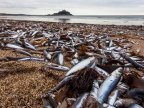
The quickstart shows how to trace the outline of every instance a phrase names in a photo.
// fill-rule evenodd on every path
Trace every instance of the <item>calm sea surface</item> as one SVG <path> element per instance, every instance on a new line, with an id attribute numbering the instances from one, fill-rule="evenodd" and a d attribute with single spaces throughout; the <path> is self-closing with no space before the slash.
<path id="1" fill-rule="evenodd" d="M 20 20 L 36 21 L 40 21 L 55 22 L 59 22 L 74 23 L 78 23 L 93 24 L 104 24 L 113 25 L 111 24 L 118 25 L 144 25 L 144 15 L 138 16 L 140 15 L 133 15 L 127 16 L 129 15 L 125 16 L 121 15 L 122 16 L 107 16 L 101 15 L 103 16 L 0 16 L 0 19 L 5 19 Z"/>

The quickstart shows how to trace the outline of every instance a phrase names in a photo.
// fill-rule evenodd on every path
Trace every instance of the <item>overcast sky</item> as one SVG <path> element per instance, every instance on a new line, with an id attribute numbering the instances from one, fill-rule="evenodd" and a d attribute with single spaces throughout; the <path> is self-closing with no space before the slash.
<path id="1" fill-rule="evenodd" d="M 65 9 L 71 12 L 72 14 L 77 15 L 144 15 L 144 0 L 0 0 L 0 13 L 10 13 L 29 14 L 33 14 L 38 15 L 51 14 L 59 11 Z"/>

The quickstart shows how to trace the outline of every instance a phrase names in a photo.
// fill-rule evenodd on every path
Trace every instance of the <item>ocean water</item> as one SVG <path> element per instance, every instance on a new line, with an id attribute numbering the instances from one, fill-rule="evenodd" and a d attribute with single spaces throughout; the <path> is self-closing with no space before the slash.
<path id="1" fill-rule="evenodd" d="M 0 16 L 0 19 L 4 19 L 19 20 L 37 21 L 43 21 L 52 22 L 56 22 L 73 23 L 79 23 L 90 24 L 94 24 L 111 25 L 144 25 L 144 15 L 106 15 L 90 16 L 86 16 L 82 15 L 84 16 Z"/>

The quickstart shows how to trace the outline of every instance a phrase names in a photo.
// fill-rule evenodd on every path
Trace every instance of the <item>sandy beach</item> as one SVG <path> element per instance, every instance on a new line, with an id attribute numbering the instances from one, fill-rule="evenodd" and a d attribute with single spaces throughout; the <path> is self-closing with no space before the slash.
<path id="1" fill-rule="evenodd" d="M 65 74 L 66 73 L 62 71 L 58 71 L 51 69 L 46 69 L 44 63 L 40 61 L 3 61 L 2 59 L 6 57 L 28 57 L 13 50 L 8 48 L 4 48 L 0 47 L 0 107 L 3 108 L 42 108 L 43 106 L 41 98 L 42 95 L 47 93 L 49 89 L 50 89 L 56 85 Z M 86 35 L 94 34 L 98 36 L 107 35 L 111 37 L 112 37 L 112 39 L 118 38 L 122 38 L 126 39 L 131 42 L 132 50 L 130 50 L 136 52 L 137 50 L 141 50 L 140 51 L 139 55 L 144 56 L 143 44 L 144 42 L 144 26 L 116 25 L 103 25 L 85 24 L 81 24 L 59 23 L 50 22 L 30 21 L 24 21 L 4 20 L 0 20 L 0 42 L 2 42 L 3 38 L 10 37 L 14 36 L 15 32 L 29 32 L 40 31 L 48 33 L 49 32 L 53 33 L 58 31 L 61 37 L 61 38 L 68 34 L 69 33 L 73 32 L 74 33 L 78 33 L 83 37 L 88 36 Z M 43 46 L 43 42 L 47 43 L 45 42 L 48 40 L 44 38 L 40 38 L 38 42 L 38 43 L 31 41 L 31 43 L 37 45 L 37 50 L 35 51 L 30 51 L 31 54 L 35 57 L 44 58 L 43 54 L 43 50 L 49 47 Z M 65 61 L 63 66 L 66 66 L 70 68 L 72 66 L 69 62 Z M 41 37 L 42 34 L 37 34 L 37 37 Z M 7 71 L 2 72 L 1 69 L 5 69 Z"/>

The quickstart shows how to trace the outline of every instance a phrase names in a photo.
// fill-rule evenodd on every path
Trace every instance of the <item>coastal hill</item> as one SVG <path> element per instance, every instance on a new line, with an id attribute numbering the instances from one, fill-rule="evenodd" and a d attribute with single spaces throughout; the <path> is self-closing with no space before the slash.
<path id="1" fill-rule="evenodd" d="M 60 11 L 57 13 L 52 14 L 52 16 L 56 16 L 63 15 L 68 15 L 72 16 L 73 15 L 69 12 L 65 10 L 61 10 L 63 11 Z"/>
<path id="2" fill-rule="evenodd" d="M 31 16 L 33 15 L 21 14 L 14 14 L 4 13 L 0 13 L 0 16 Z"/>

